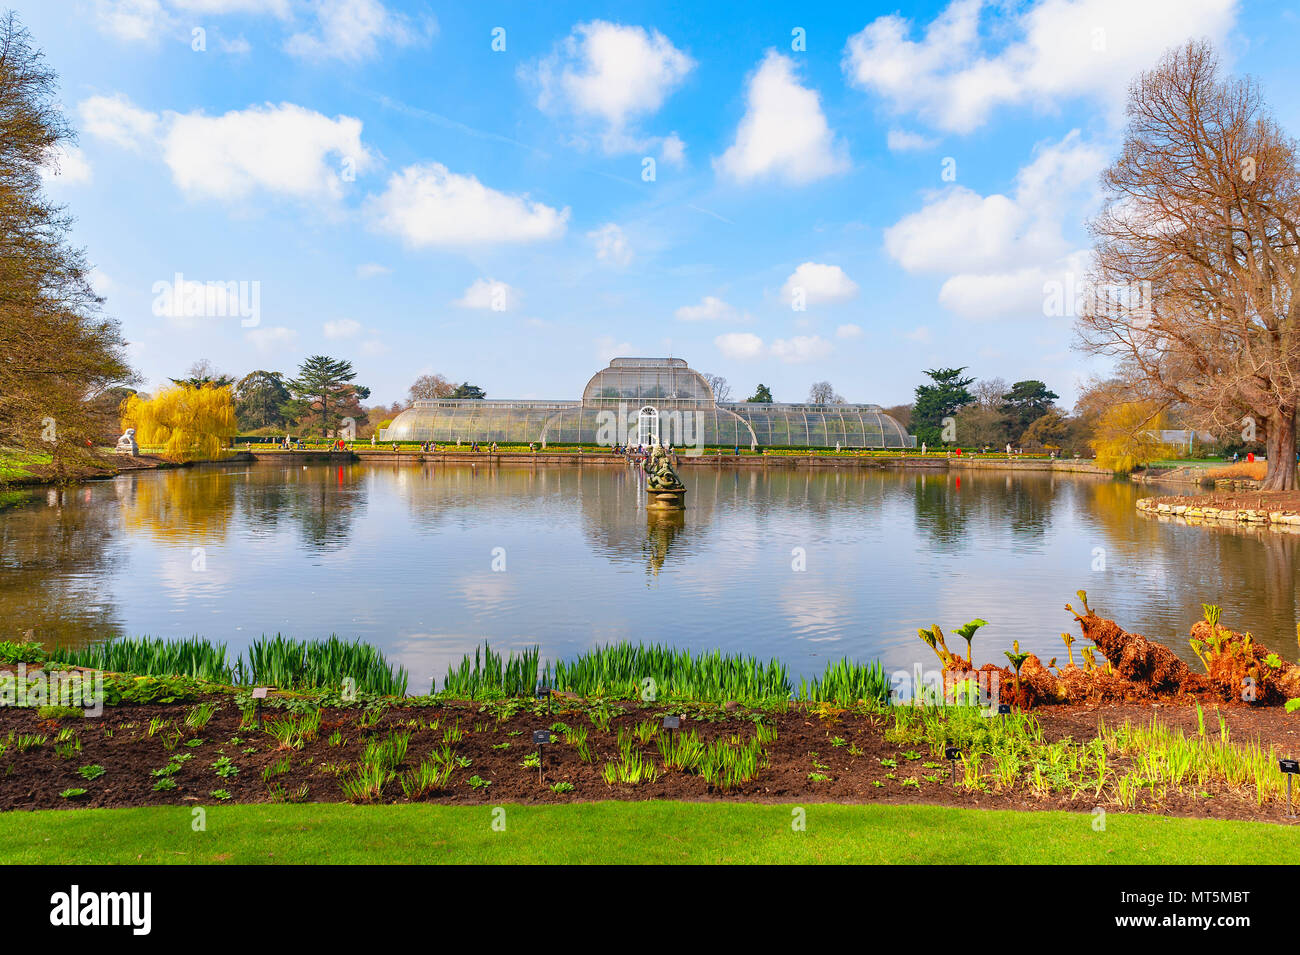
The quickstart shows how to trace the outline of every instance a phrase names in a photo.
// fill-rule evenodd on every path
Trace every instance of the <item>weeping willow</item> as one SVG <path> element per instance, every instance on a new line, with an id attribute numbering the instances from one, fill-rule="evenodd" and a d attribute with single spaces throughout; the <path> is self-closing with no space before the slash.
<path id="1" fill-rule="evenodd" d="M 238 432 L 231 387 L 194 387 L 182 384 L 161 389 L 151 399 L 143 400 L 137 395 L 129 396 L 121 405 L 122 428 L 136 428 L 136 442 L 143 448 L 162 447 L 162 456 L 177 462 L 215 459 L 222 456 L 224 446 Z"/>
<path id="2" fill-rule="evenodd" d="M 1103 414 L 1096 427 L 1091 443 L 1099 466 L 1112 469 L 1119 473 L 1128 473 L 1155 460 L 1177 456 L 1178 451 L 1160 441 L 1159 431 L 1167 427 L 1164 415 L 1154 403 L 1143 401 L 1114 404 Z"/>

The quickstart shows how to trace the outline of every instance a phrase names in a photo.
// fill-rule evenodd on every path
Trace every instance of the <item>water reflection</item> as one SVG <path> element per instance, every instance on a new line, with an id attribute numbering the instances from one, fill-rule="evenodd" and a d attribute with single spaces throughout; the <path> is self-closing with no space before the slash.
<path id="1" fill-rule="evenodd" d="M 1133 484 L 1087 477 L 969 472 L 959 475 L 916 471 L 687 468 L 688 504 L 684 514 L 647 515 L 640 475 L 621 467 L 257 466 L 134 474 L 72 490 L 25 492 L 0 515 L 0 638 L 34 629 L 41 638 L 77 643 L 118 633 L 213 637 L 238 648 L 263 631 L 319 638 L 332 632 L 371 640 L 412 665 L 415 679 L 486 638 L 503 647 L 540 643 L 548 657 L 572 653 L 598 642 L 646 638 L 645 620 L 670 619 L 671 631 L 653 635 L 692 649 L 721 648 L 787 659 L 796 676 L 817 672 L 829 656 L 880 657 L 891 667 L 929 661 L 914 631 L 935 622 L 949 628 L 978 615 L 991 621 L 976 649 L 992 660 L 1014 640 L 1047 657 L 1060 655 L 1059 633 L 1071 623 L 1061 606 L 1082 588 L 1101 611 L 1176 648 L 1191 661 L 1185 634 L 1205 601 L 1223 604 L 1226 619 L 1287 656 L 1294 655 L 1298 535 L 1161 523 L 1137 514 Z"/>
<path id="2" fill-rule="evenodd" d="M 643 550 L 646 555 L 648 572 L 653 576 L 657 577 L 669 555 L 675 539 L 686 527 L 686 516 L 684 512 L 664 512 L 646 511 L 646 533 Z"/>
<path id="3" fill-rule="evenodd" d="M 89 487 L 20 492 L 8 496 L 12 503 L 0 511 L 0 639 L 18 639 L 29 630 L 36 636 L 55 635 L 73 645 L 85 645 L 103 634 L 121 632 L 122 621 L 110 581 L 123 567 L 123 554 L 110 544 L 120 531 L 119 514 L 112 508 L 91 506 L 94 494 Z"/>

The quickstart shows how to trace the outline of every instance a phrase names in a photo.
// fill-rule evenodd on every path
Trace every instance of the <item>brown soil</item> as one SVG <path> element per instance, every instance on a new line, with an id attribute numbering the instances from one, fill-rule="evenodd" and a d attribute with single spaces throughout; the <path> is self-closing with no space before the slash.
<path id="1" fill-rule="evenodd" d="M 443 728 L 458 724 L 466 735 L 454 750 L 472 763 L 456 770 L 446 791 L 428 794 L 421 800 L 452 804 L 541 803 L 628 799 L 922 803 L 990 808 L 1091 810 L 1111 803 L 1091 792 L 1038 796 L 1025 790 L 968 792 L 952 786 L 947 764 L 927 752 L 909 760 L 906 748 L 885 741 L 886 716 L 800 707 L 770 715 L 779 736 L 767 749 L 771 763 L 751 782 L 726 793 L 711 789 L 699 776 L 666 771 L 653 784 L 608 786 L 600 776 L 605 761 L 618 758 L 618 730 L 649 718 L 661 723 L 664 707 L 627 705 L 604 732 L 595 729 L 581 704 L 556 699 L 547 714 L 520 713 L 501 723 L 472 703 L 389 709 L 373 728 L 360 727 L 360 709 L 324 711 L 319 738 L 298 750 L 280 750 L 270 734 L 241 726 L 238 709 L 227 699 L 201 732 L 183 727 L 188 705 L 109 707 L 101 718 L 41 720 L 32 709 L 0 709 L 0 735 L 36 733 L 49 737 L 43 745 L 20 753 L 12 741 L 0 757 L 0 810 L 24 809 L 212 804 L 214 790 L 228 790 L 233 802 L 266 803 L 306 785 L 306 801 L 342 801 L 340 781 L 329 767 L 357 763 L 366 739 L 385 736 L 394 729 L 413 730 L 405 767 L 411 767 L 442 743 Z M 1040 708 L 1034 712 L 1049 740 L 1093 738 L 1101 720 L 1108 726 L 1157 720 L 1196 734 L 1196 708 L 1183 705 L 1104 703 Z M 1208 792 L 1171 793 L 1158 803 L 1138 802 L 1137 811 L 1187 816 L 1285 821 L 1285 811 L 1275 804 L 1258 807 L 1253 793 L 1211 787 Z M 1236 742 L 1258 740 L 1285 756 L 1300 753 L 1300 714 L 1287 714 L 1280 708 L 1238 707 L 1222 710 Z M 532 732 L 558 722 L 587 726 L 594 760 L 587 764 L 562 737 L 546 748 L 544 781 L 520 763 L 533 749 Z M 693 729 L 704 738 L 753 734 L 752 714 L 738 708 L 722 714 L 715 709 L 682 718 L 682 729 Z M 174 778 L 177 788 L 155 792 L 152 771 L 164 766 L 175 752 L 190 755 Z M 75 728 L 83 749 L 63 759 L 55 752 L 54 737 L 63 726 Z M 240 768 L 236 776 L 219 778 L 211 765 L 222 754 Z M 266 782 L 262 770 L 289 754 L 292 768 Z M 106 773 L 91 782 L 78 775 L 78 767 L 101 764 Z M 396 780 L 384 791 L 384 802 L 406 801 Z M 147 731 L 155 716 L 168 722 L 168 729 L 151 736 Z M 166 733 L 176 727 L 183 734 L 172 750 L 165 748 Z M 1206 710 L 1207 733 L 1219 732 L 1215 710 Z M 485 791 L 468 786 L 473 775 L 492 781 Z M 548 785 L 571 782 L 574 791 L 556 795 Z M 69 788 L 85 788 L 84 796 L 65 799 L 58 794 Z M 653 741 L 641 750 L 661 764 Z M 332 747 L 327 741 L 335 729 L 346 742 Z M 808 778 L 815 770 L 831 778 L 821 781 Z M 897 768 L 881 766 L 881 759 L 896 760 Z M 435 719 L 442 724 L 437 730 L 422 728 Z M 268 721 L 284 714 L 268 709 Z"/>

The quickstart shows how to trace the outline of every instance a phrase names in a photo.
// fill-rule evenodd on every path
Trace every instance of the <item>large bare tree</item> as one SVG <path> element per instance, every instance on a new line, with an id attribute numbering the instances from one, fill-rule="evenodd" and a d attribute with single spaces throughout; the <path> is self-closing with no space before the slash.
<path id="1" fill-rule="evenodd" d="M 423 374 L 418 377 L 408 390 L 408 401 L 439 399 L 451 397 L 456 390 L 456 385 L 452 383 L 442 376 L 437 374 Z"/>
<path id="2" fill-rule="evenodd" d="M 1258 431 L 1269 452 L 1265 489 L 1296 489 L 1296 415 L 1300 402 L 1300 337 L 1295 306 L 1300 270 L 1300 181 L 1295 146 L 1266 112 L 1257 84 L 1246 78 L 1224 77 L 1213 48 L 1207 42 L 1192 42 L 1171 52 L 1130 86 L 1126 138 L 1121 154 L 1102 176 L 1106 205 L 1091 225 L 1095 249 L 1094 296 L 1076 323 L 1085 348 L 1119 357 L 1119 368 L 1137 393 L 1165 404 L 1184 403 L 1194 423 L 1221 433 Z"/>

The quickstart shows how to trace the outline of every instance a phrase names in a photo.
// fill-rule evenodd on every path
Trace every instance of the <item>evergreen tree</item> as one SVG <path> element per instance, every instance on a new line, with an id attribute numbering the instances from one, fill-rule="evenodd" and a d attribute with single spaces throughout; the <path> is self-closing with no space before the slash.
<path id="1" fill-rule="evenodd" d="M 310 357 L 301 364 L 297 377 L 285 382 L 294 399 L 290 407 L 302 416 L 304 425 L 314 421 L 318 424 L 321 436 L 326 437 L 337 428 L 345 409 L 355 405 L 357 400 L 369 397 L 369 388 L 350 384 L 357 377 L 350 361 L 318 355 Z"/>
<path id="2" fill-rule="evenodd" d="M 455 399 L 470 399 L 479 400 L 487 398 L 484 390 L 475 385 L 466 382 L 457 386 L 451 397 Z"/>
<path id="3" fill-rule="evenodd" d="M 1024 380 L 1013 384 L 1010 391 L 1002 396 L 1001 410 L 1007 425 L 1007 429 L 1012 441 L 1019 442 L 1023 440 L 1023 435 L 1030 425 L 1053 409 L 1053 403 L 1059 396 L 1049 390 L 1043 381 L 1036 380 Z"/>
<path id="4" fill-rule="evenodd" d="M 281 425 L 285 422 L 284 407 L 290 402 L 292 397 L 281 373 L 262 370 L 257 370 L 245 376 L 235 387 L 236 411 L 241 428 L 250 430 Z"/>
<path id="5" fill-rule="evenodd" d="M 962 376 L 964 367 L 929 369 L 924 372 L 931 380 L 933 384 L 922 384 L 915 389 L 915 400 L 912 411 L 912 432 L 918 440 L 932 446 L 944 443 L 960 443 L 960 436 L 953 442 L 943 442 L 943 418 L 955 415 L 961 408 L 975 400 L 968 388 L 976 379 Z"/>

